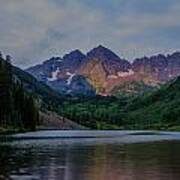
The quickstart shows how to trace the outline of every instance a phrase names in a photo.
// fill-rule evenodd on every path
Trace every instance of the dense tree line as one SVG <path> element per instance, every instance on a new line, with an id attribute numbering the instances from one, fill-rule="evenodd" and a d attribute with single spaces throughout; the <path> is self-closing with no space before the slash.
<path id="1" fill-rule="evenodd" d="M 81 124 L 89 127 L 93 129 L 147 129 L 180 130 L 180 77 L 175 80 L 161 87 L 159 90 L 148 93 L 142 94 L 138 96 L 126 96 L 122 95 L 117 97 L 106 97 L 84 98 L 86 99 L 81 98 L 73 100 L 65 101 L 62 107 L 59 108 L 59 112 L 64 116 L 69 118 Z"/>
<path id="2" fill-rule="evenodd" d="M 169 83 L 158 90 L 150 93 L 133 96 L 125 95 L 121 93 L 116 97 L 105 97 L 97 96 L 92 98 L 78 97 L 63 97 L 53 91 L 43 84 L 40 83 L 26 73 L 18 69 L 13 69 L 10 62 L 11 58 L 7 56 L 5 61 L 0 53 L 0 128 L 24 130 L 34 130 L 39 118 L 37 107 L 33 97 L 36 95 L 40 95 L 42 101 L 41 104 L 41 110 L 47 111 L 45 110 L 57 111 L 61 115 L 74 121 L 80 124 L 91 128 L 92 129 L 171 129 L 180 130 L 180 78 L 178 78 L 174 81 Z"/>
<path id="3" fill-rule="evenodd" d="M 61 107 L 59 107 L 59 113 L 60 113 L 64 116 L 78 123 L 91 128 L 92 129 L 120 129 L 123 125 L 123 117 L 124 115 L 121 107 L 124 106 L 127 102 L 126 103 L 126 98 L 122 97 L 121 99 L 118 99 L 114 97 L 104 97 L 96 96 L 98 97 L 90 98 L 82 98 L 65 101 Z"/>
<path id="4" fill-rule="evenodd" d="M 23 86 L 21 82 L 17 77 L 13 75 L 12 70 L 10 59 L 11 61 L 10 56 L 7 56 L 5 61 L 3 58 L 0 52 L 0 127 L 6 129 L 30 130 L 34 130 L 38 121 L 38 111 L 33 98 L 32 95 L 29 94 L 24 91 Z"/>

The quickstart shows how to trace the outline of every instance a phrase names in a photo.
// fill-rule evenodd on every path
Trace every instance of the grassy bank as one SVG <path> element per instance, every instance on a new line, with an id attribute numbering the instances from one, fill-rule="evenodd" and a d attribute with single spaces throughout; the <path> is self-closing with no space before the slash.
<path id="1" fill-rule="evenodd" d="M 15 128 L 10 127 L 6 128 L 0 127 L 0 135 L 5 135 L 19 133 L 27 132 L 29 130 Z"/>

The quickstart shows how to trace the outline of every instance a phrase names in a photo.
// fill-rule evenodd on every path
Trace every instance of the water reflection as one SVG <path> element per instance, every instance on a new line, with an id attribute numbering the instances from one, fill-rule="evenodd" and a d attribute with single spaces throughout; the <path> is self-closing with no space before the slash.
<path id="1" fill-rule="evenodd" d="M 22 145 L 16 146 L 11 144 L 7 145 L 0 145 L 0 179 L 15 179 L 19 180 L 23 179 L 62 180 L 150 180 L 180 180 L 180 142 L 176 141 L 167 141 L 165 142 L 157 143 L 131 144 L 98 144 L 71 144 L 52 146 L 52 147 L 47 144 L 43 146 L 38 146 L 31 143 L 31 146 Z M 53 140 L 50 140 L 51 144 Z"/>

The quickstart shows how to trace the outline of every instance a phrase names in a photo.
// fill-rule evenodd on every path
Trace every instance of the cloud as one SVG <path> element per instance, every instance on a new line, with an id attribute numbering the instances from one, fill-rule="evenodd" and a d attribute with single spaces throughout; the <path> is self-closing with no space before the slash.
<path id="1" fill-rule="evenodd" d="M 180 48 L 180 36 L 175 37 L 175 33 L 179 30 L 180 24 L 178 20 L 180 16 L 180 3 L 176 0 L 162 0 L 134 0 L 130 1 L 124 0 L 106 0 L 102 1 L 80 0 L 9 0 L 0 0 L 0 49 L 6 53 L 11 54 L 14 58 L 14 63 L 19 66 L 24 67 L 34 64 L 36 64 L 45 59 L 52 56 L 59 55 L 59 56 L 73 49 L 79 48 L 85 52 L 90 49 L 99 44 L 103 44 L 122 56 L 130 59 L 147 54 L 148 55 L 155 53 L 167 51 L 168 52 Z"/>

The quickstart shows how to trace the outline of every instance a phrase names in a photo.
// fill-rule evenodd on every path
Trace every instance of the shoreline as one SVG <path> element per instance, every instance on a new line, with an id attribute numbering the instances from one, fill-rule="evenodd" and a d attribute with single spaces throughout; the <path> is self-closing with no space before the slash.
<path id="1" fill-rule="evenodd" d="M 146 132 L 180 132 L 180 126 L 175 126 L 165 129 L 161 128 L 163 129 L 99 129 L 101 130 L 97 129 L 90 129 L 86 128 L 82 129 L 69 129 L 53 128 L 49 127 L 51 128 L 49 128 L 41 126 L 38 127 L 34 130 L 29 130 L 14 128 L 10 127 L 12 128 L 4 128 L 0 127 L 0 136 L 8 135 L 19 134 L 26 133 L 30 133 L 42 131 L 72 131 L 76 132 L 74 131 L 85 131 L 89 132 L 88 131 L 92 132 L 97 131 L 121 131 L 121 132 L 125 131 L 129 131 Z"/>

